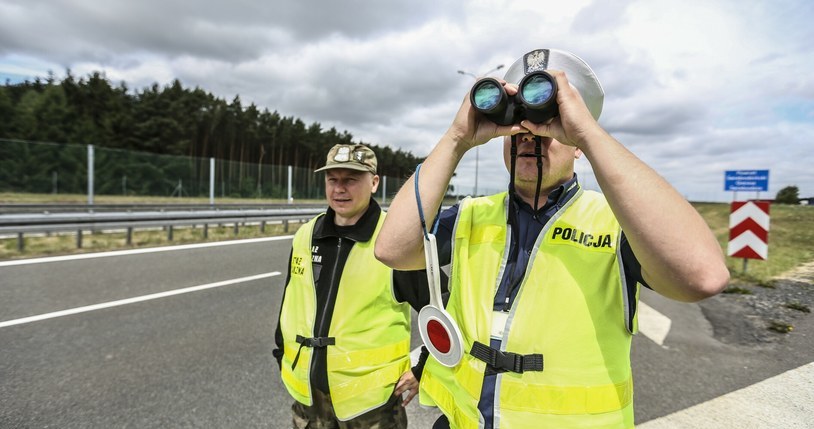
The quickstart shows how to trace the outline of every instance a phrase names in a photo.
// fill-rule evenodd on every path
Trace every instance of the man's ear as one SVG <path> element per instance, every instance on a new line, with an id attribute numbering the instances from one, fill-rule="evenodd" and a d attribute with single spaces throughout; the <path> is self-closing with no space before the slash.
<path id="1" fill-rule="evenodd" d="M 372 192 L 374 193 L 377 191 L 380 180 L 380 178 L 379 176 L 374 174 L 372 179 L 373 181 Z"/>

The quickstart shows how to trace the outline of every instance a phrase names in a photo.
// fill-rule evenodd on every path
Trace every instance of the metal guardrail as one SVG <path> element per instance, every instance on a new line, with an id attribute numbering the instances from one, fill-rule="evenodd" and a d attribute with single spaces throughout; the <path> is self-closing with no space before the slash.
<path id="1" fill-rule="evenodd" d="M 204 226 L 204 238 L 208 238 L 208 228 L 210 224 L 233 225 L 237 235 L 239 225 L 252 224 L 259 224 L 262 232 L 267 222 L 282 222 L 287 233 L 289 221 L 305 221 L 325 210 L 325 206 L 316 206 L 309 208 L 292 208 L 221 210 L 172 210 L 158 211 L 74 213 L 70 212 L 52 213 L 17 213 L 0 215 L 0 235 L 17 235 L 17 249 L 23 252 L 25 245 L 25 234 L 38 233 L 50 234 L 55 232 L 76 231 L 77 248 L 81 248 L 83 231 L 92 231 L 126 230 L 126 241 L 128 245 L 132 244 L 132 234 L 134 230 L 160 227 L 166 228 L 169 241 L 173 239 L 173 228 L 179 226 Z"/>

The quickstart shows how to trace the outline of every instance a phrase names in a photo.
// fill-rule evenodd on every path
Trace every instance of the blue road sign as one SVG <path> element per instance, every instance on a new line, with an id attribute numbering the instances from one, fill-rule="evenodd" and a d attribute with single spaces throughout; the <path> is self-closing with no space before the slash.
<path id="1" fill-rule="evenodd" d="M 727 170 L 725 173 L 725 191 L 768 191 L 769 170 Z"/>

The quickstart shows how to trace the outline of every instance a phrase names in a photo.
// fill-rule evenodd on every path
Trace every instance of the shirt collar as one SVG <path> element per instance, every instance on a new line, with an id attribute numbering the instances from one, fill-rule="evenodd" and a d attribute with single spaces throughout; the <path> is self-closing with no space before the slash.
<path id="1" fill-rule="evenodd" d="M 561 207 L 575 195 L 580 188 L 576 172 L 573 177 L 566 182 L 554 189 L 548 196 L 546 203 L 536 212 L 541 213 L 546 211 L 554 206 Z M 530 213 L 535 213 L 531 206 L 515 194 L 511 194 L 511 199 L 516 210 L 524 210 Z"/>

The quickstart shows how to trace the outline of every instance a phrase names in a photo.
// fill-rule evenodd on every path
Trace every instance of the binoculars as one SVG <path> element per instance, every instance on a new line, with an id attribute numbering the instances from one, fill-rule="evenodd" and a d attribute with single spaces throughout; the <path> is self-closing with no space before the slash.
<path id="1" fill-rule="evenodd" d="M 493 78 L 484 78 L 475 83 L 470 93 L 470 100 L 473 107 L 491 121 L 499 125 L 509 125 L 518 123 L 524 119 L 527 119 L 534 123 L 542 123 L 559 115 L 558 105 L 556 99 L 557 85 L 553 76 L 544 71 L 536 71 L 525 76 L 519 84 L 517 95 L 509 96 L 500 82 Z"/>

